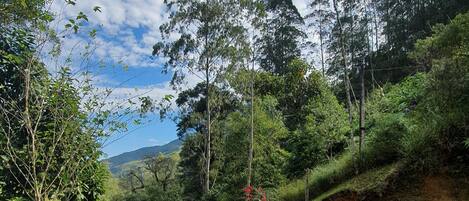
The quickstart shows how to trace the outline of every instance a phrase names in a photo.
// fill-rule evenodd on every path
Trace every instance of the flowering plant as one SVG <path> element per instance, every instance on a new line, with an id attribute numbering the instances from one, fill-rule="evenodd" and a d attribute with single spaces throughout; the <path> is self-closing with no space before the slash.
<path id="1" fill-rule="evenodd" d="M 243 191 L 245 195 L 245 200 L 250 201 L 267 201 L 267 197 L 265 191 L 261 188 L 263 187 L 255 188 L 252 186 L 248 186 L 244 188 Z"/>

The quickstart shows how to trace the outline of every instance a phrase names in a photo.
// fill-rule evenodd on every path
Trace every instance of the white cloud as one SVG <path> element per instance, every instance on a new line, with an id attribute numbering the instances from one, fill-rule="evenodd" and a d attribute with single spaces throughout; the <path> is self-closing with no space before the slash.
<path id="1" fill-rule="evenodd" d="M 161 65 L 149 59 L 151 55 L 153 45 L 160 39 L 159 26 L 169 18 L 163 0 L 78 0 L 74 6 L 68 5 L 63 1 L 55 0 L 52 6 L 52 10 L 56 12 L 57 29 L 60 33 L 68 19 L 76 17 L 80 11 L 86 14 L 89 20 L 89 27 L 100 27 L 98 30 L 96 56 L 99 58 L 103 58 L 108 62 L 122 62 L 130 67 L 157 67 Z M 65 38 L 62 42 L 66 45 L 70 43 L 79 35 Z M 99 5 L 101 12 L 94 12 L 93 8 Z"/>
<path id="2" fill-rule="evenodd" d="M 94 53 L 96 59 L 115 64 L 122 62 L 130 68 L 147 67 L 161 67 L 161 61 L 157 61 L 150 59 L 153 45 L 161 39 L 159 28 L 160 25 L 167 21 L 168 15 L 163 0 L 78 0 L 74 6 L 66 5 L 62 0 L 56 0 L 53 4 L 52 8 L 57 14 L 61 14 L 57 16 L 57 30 L 63 29 L 66 19 L 73 18 L 80 12 L 85 13 L 89 19 L 90 27 L 101 27 L 98 31 L 98 35 L 95 40 L 96 49 Z M 168 82 L 139 87 L 137 91 L 131 87 L 120 87 L 116 86 L 112 87 L 113 91 L 111 98 L 114 100 L 124 100 L 139 94 L 149 96 L 153 99 L 158 100 L 162 98 L 167 94 L 176 95 L 176 93 L 171 87 Z M 72 34 L 72 36 L 63 39 L 63 49 L 70 50 L 80 41 L 87 41 L 81 36 Z M 201 81 L 197 76 L 188 73 L 186 79 L 186 85 L 182 88 L 186 89 L 195 86 L 195 84 Z M 99 86 L 116 83 L 117 82 L 102 75 L 94 82 Z M 306 0 L 292 0 L 302 15 L 305 15 L 306 7 Z M 94 12 L 93 8 L 99 5 L 101 12 Z"/>
<path id="3" fill-rule="evenodd" d="M 303 17 L 308 13 L 306 13 L 307 11 L 307 1 L 305 0 L 294 0 L 292 1 L 293 3 L 297 8 L 300 13 Z"/>

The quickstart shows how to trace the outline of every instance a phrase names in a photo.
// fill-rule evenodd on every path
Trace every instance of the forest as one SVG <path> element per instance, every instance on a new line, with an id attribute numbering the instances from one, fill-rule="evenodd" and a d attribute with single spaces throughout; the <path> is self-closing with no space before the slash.
<path id="1" fill-rule="evenodd" d="M 108 0 L 106 4 L 87 4 L 87 11 L 77 6 L 81 0 L 0 0 L 0 201 L 232 201 L 240 200 L 263 201 L 356 201 L 360 200 L 407 201 L 469 201 L 469 0 L 153 0 L 164 6 L 165 14 L 153 11 L 162 17 L 153 31 L 159 36 L 144 53 L 162 72 L 170 77 L 169 85 L 175 93 L 159 94 L 159 99 L 144 94 L 115 99 L 113 88 L 103 88 L 96 82 L 98 69 L 127 68 L 126 60 L 112 64 L 97 53 L 99 38 L 106 34 L 93 25 L 94 15 L 104 15 L 108 5 L 125 2 Z M 118 174 L 111 173 L 102 148 L 136 127 L 143 126 L 154 116 L 175 122 L 180 146 L 177 151 L 146 156 Z M 84 40 L 78 45 L 67 45 L 78 36 Z M 75 11 L 73 16 L 61 14 L 67 9 Z M 64 9 L 54 9 L 57 3 L 65 5 Z M 138 0 L 131 0 L 129 5 L 137 5 Z M 298 2 L 307 6 L 299 9 Z"/>

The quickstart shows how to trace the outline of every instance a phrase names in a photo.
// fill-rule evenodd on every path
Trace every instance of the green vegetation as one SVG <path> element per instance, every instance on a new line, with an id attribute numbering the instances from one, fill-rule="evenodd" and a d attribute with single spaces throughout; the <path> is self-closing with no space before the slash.
<path id="1" fill-rule="evenodd" d="M 158 146 L 146 147 L 133 151 L 121 154 L 117 156 L 111 157 L 103 161 L 108 163 L 110 171 L 115 175 L 119 175 L 123 170 L 135 168 L 142 165 L 144 159 L 148 156 L 153 156 L 161 153 L 164 154 L 171 154 L 175 152 L 179 151 L 182 142 L 179 140 L 174 140 L 164 145 Z"/>
<path id="2" fill-rule="evenodd" d="M 467 67 L 461 67 L 467 58 L 461 55 L 459 51 L 463 51 L 467 44 L 464 40 L 465 36 L 452 36 L 451 41 L 446 35 L 467 32 L 467 23 L 469 19 L 469 14 L 458 15 L 448 26 L 437 25 L 433 36 L 418 42 L 416 49 L 411 55 L 415 58 L 421 58 L 431 53 L 441 51 L 438 42 L 453 43 L 453 46 L 445 45 L 445 52 L 449 51 L 454 53 L 433 58 L 428 62 L 434 65 L 429 73 L 420 73 L 406 78 L 400 83 L 374 91 L 368 99 L 368 137 L 362 162 L 351 156 L 350 152 L 344 154 L 336 160 L 331 161 L 324 165 L 315 168 L 309 177 L 309 190 L 320 200 L 341 191 L 347 190 L 360 193 L 363 186 L 358 183 L 350 183 L 356 181 L 360 181 L 363 175 L 355 176 L 353 166 L 358 164 L 360 171 L 382 166 L 397 161 L 402 161 L 408 174 L 426 174 L 439 171 L 441 167 L 450 166 L 455 168 L 455 172 L 468 174 L 460 168 L 465 168 L 464 164 L 467 159 L 464 155 L 467 150 L 464 145 L 464 140 L 468 137 L 464 130 L 462 121 L 467 121 L 465 116 L 460 113 L 466 110 L 467 96 L 462 94 L 467 90 L 467 85 L 462 83 L 467 83 Z M 302 179 L 282 187 L 281 196 L 284 200 L 300 200 L 304 195 L 305 184 Z M 459 75 L 447 76 L 453 69 L 457 71 Z M 454 65 L 451 60 L 458 60 L 459 66 Z M 371 171 L 363 174 L 372 176 L 375 172 Z M 448 91 L 460 86 L 456 91 L 448 92 Z M 369 181 L 370 186 L 374 189 L 373 182 Z M 444 75 L 440 68 L 444 65 Z M 455 94 L 452 99 L 446 97 Z"/>
<path id="3" fill-rule="evenodd" d="M 96 33 L 83 12 L 65 21 L 62 32 L 55 32 L 51 24 L 57 14 L 49 11 L 50 1 L 11 1 L 0 2 L 0 148 L 0 199 L 45 201 L 60 200 L 147 201 L 210 201 L 257 200 L 264 201 L 337 200 L 348 198 L 355 200 L 464 200 L 468 198 L 469 139 L 469 2 L 460 0 L 448 1 L 406 1 L 400 0 L 374 1 L 312 0 L 306 9 L 307 15 L 302 16 L 291 0 L 242 0 L 208 1 L 182 0 L 164 1 L 169 19 L 160 28 L 162 37 L 153 47 L 153 56 L 163 63 L 163 72 L 172 74 L 171 86 L 180 91 L 174 101 L 176 108 L 165 105 L 172 102 L 173 96 L 164 94 L 162 101 L 140 96 L 138 104 L 128 99 L 119 104 L 107 101 L 112 91 L 95 88 L 88 77 L 91 72 L 74 73 L 71 66 L 90 60 Z M 177 135 L 181 138 L 163 147 L 146 148 L 102 161 L 103 142 L 115 134 L 126 132 L 129 119 L 137 125 L 150 112 L 158 112 L 162 118 L 170 117 L 177 122 Z M 75 34 L 85 37 L 86 46 L 73 51 L 83 51 L 74 56 L 63 53 L 62 39 Z M 310 33 L 320 41 L 303 43 Z M 188 87 L 186 77 L 201 78 Z M 49 60 L 64 60 L 54 66 Z M 75 1 L 66 1 L 67 5 L 74 6 Z M 93 7 L 94 12 L 100 12 L 100 7 Z"/>
<path id="4" fill-rule="evenodd" d="M 375 170 L 371 170 L 365 173 L 363 173 L 347 181 L 342 183 L 322 194 L 316 197 L 314 200 L 320 201 L 333 195 L 343 192 L 347 193 L 351 192 L 359 194 L 367 193 L 369 191 L 374 191 L 377 193 L 382 193 L 387 186 L 388 180 L 393 179 L 392 177 L 399 171 L 399 163 L 395 163 L 397 164 L 388 165 Z"/>

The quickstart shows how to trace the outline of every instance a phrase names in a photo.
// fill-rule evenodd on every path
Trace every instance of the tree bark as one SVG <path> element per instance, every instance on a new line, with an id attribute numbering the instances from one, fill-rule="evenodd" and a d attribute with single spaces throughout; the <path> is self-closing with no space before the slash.
<path id="1" fill-rule="evenodd" d="M 324 78 L 325 76 L 325 69 L 324 58 L 323 41 L 323 34 L 322 36 L 323 28 L 323 23 L 322 25 L 323 20 L 322 16 L 323 14 L 321 8 L 322 10 L 322 7 L 320 7 L 319 11 L 320 13 L 319 26 L 319 30 L 320 48 L 321 60 L 322 74 Z M 319 5 L 321 6 L 321 4 Z"/>
<path id="2" fill-rule="evenodd" d="M 376 13 L 377 13 L 377 5 L 374 5 L 373 17 L 375 33 L 375 55 L 374 53 L 375 58 L 377 58 L 379 49 L 379 26 L 378 17 Z M 374 74 L 374 68 L 372 65 L 371 69 L 372 85 L 373 89 L 374 89 L 376 82 Z"/>
<path id="3" fill-rule="evenodd" d="M 207 57 L 206 66 L 206 92 L 207 94 L 206 99 L 207 119 L 207 130 L 205 146 L 206 146 L 206 164 L 205 185 L 204 189 L 205 193 L 208 193 L 210 189 L 210 173 L 211 153 L 211 120 L 210 99 L 210 89 L 209 68 L 208 59 Z"/>
<path id="4" fill-rule="evenodd" d="M 248 187 L 251 186 L 252 172 L 253 151 L 254 133 L 254 78 L 255 80 L 254 57 L 253 60 L 251 72 L 252 74 L 250 86 L 251 104 L 250 113 L 251 111 L 251 125 L 249 139 L 249 147 L 248 166 L 248 176 L 247 185 Z"/>
<path id="5" fill-rule="evenodd" d="M 359 121 L 360 131 L 360 139 L 359 148 L 360 157 L 361 161 L 363 158 L 363 154 L 365 135 L 365 85 L 364 81 L 365 73 L 365 64 L 364 62 L 361 66 L 360 83 L 361 87 L 360 102 L 360 117 Z"/>

